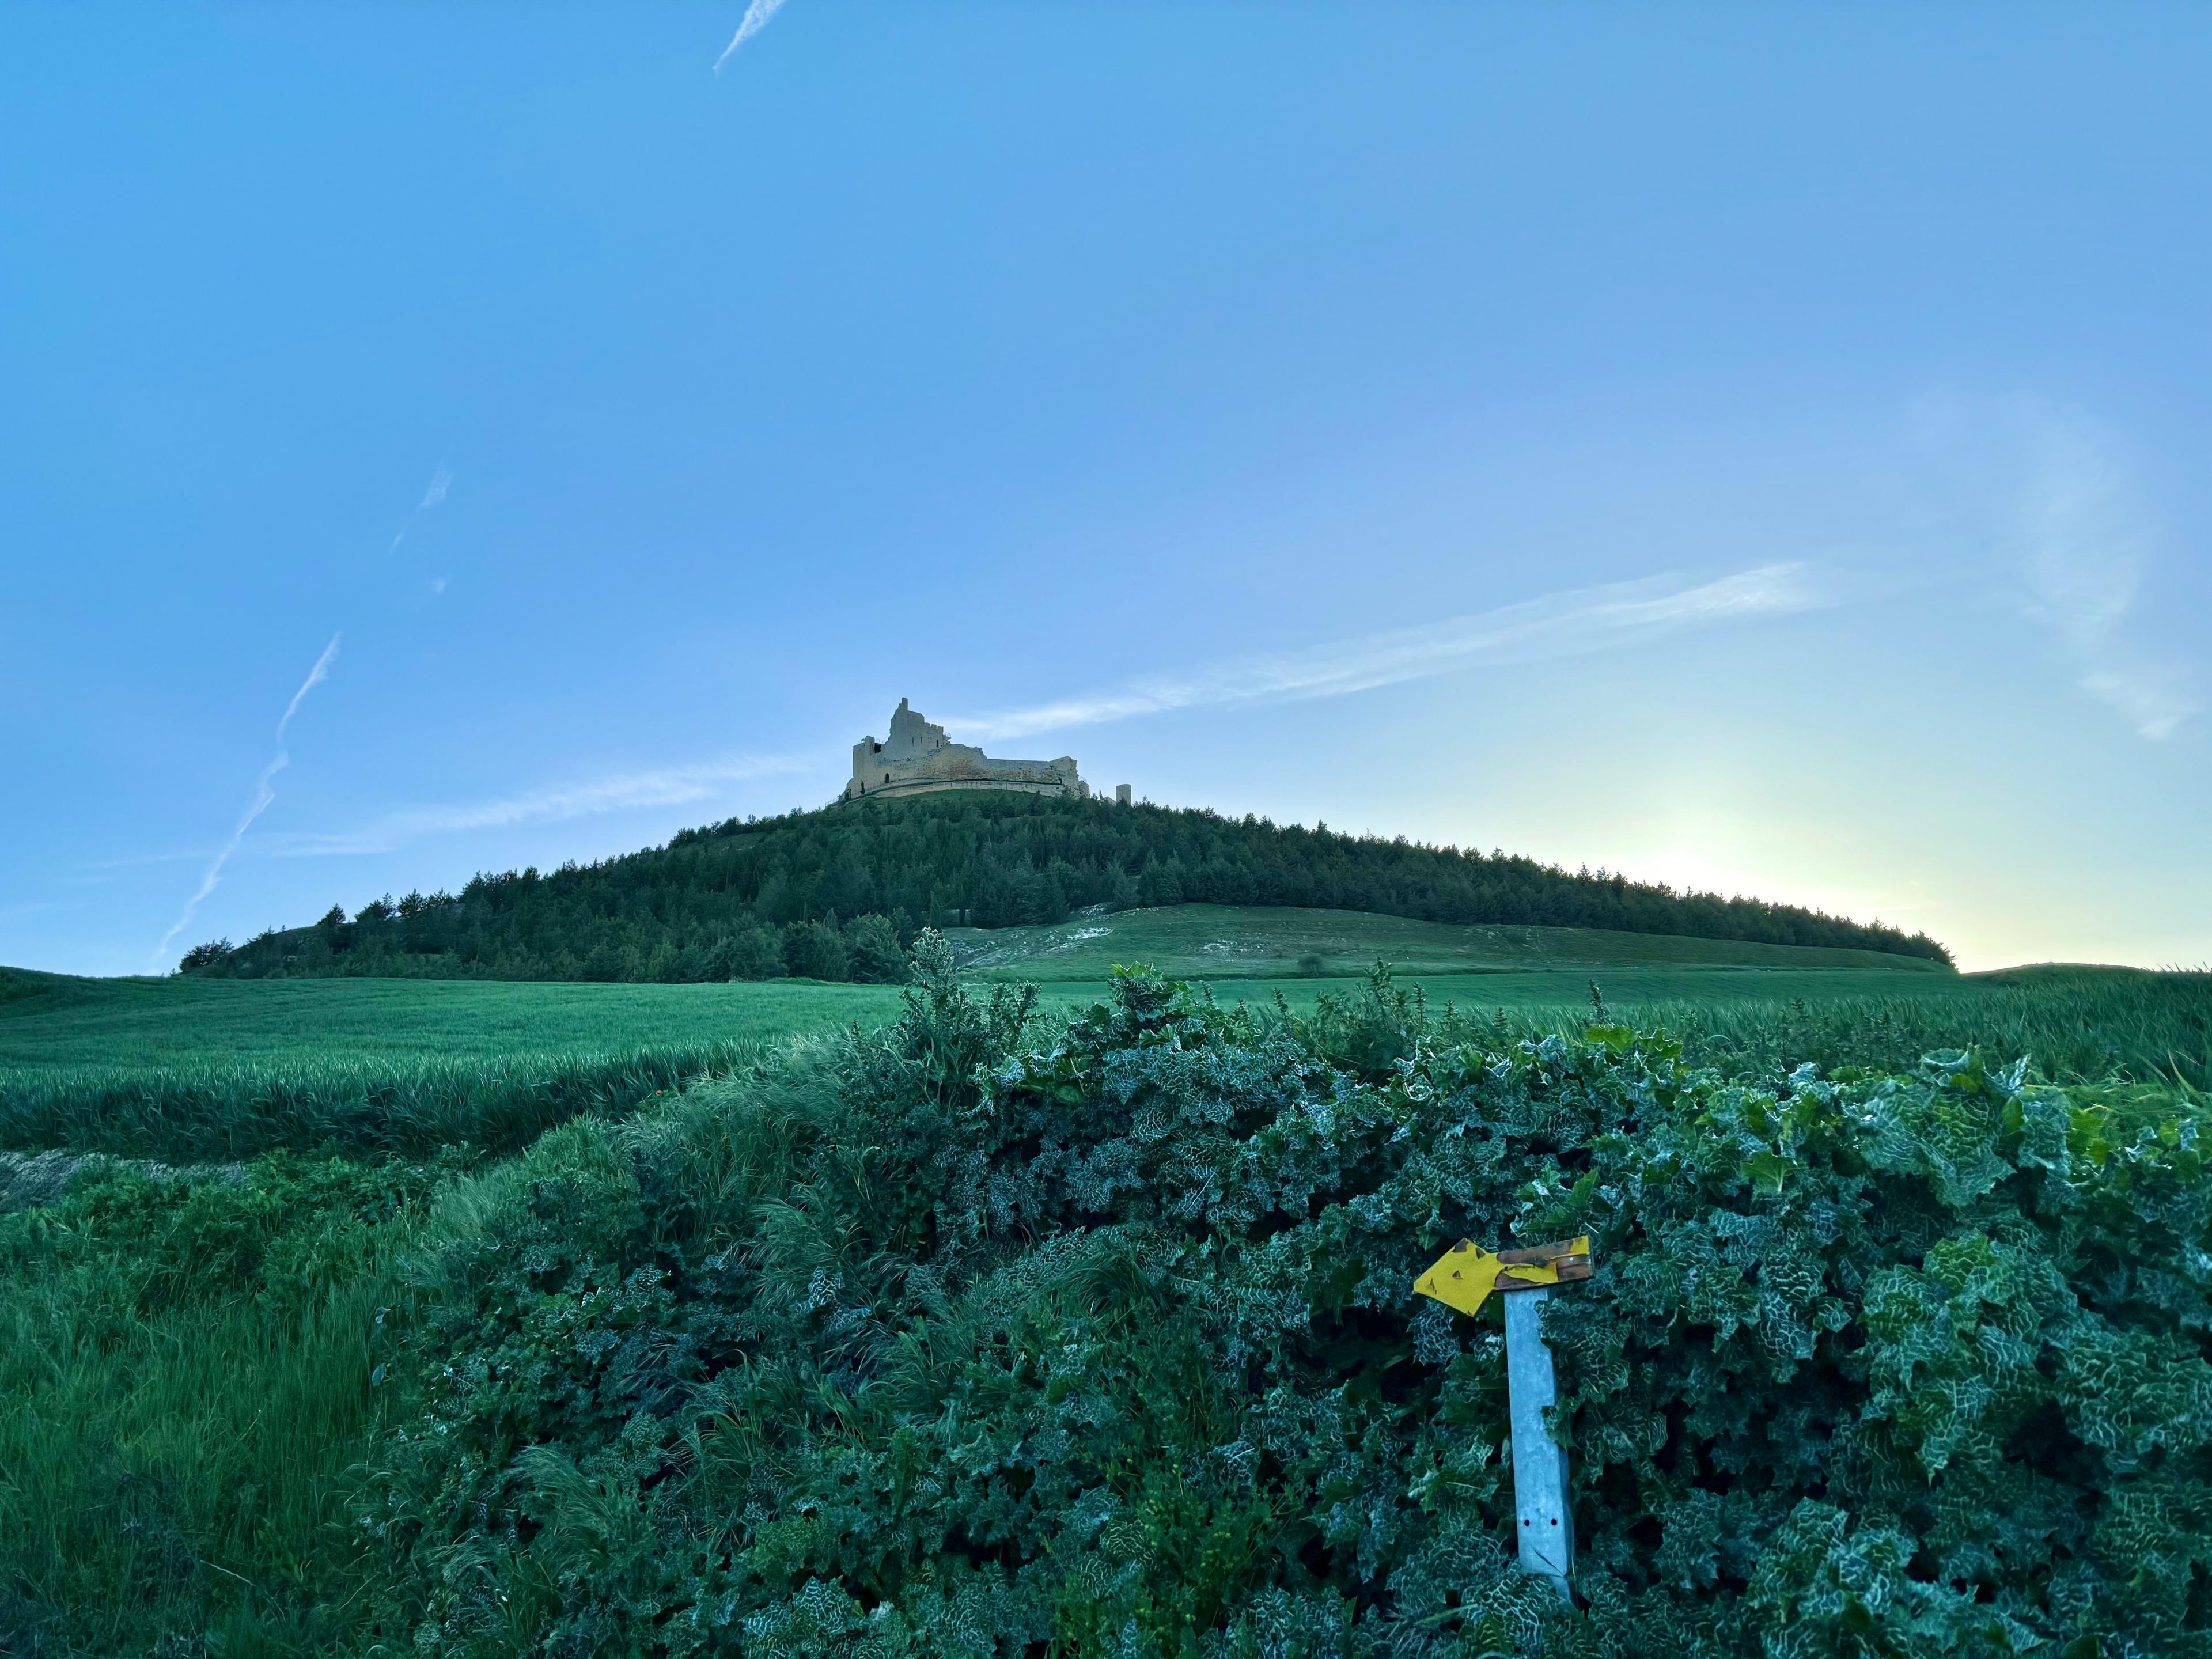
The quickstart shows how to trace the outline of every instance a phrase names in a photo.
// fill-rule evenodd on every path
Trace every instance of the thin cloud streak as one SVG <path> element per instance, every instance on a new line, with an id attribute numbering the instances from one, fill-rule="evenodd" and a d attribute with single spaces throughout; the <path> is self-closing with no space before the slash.
<path id="1" fill-rule="evenodd" d="M 2033 395 L 1990 399 L 1931 393 L 1911 411 L 1916 436 L 1960 502 L 1952 511 L 1965 540 L 1984 543 L 2005 601 L 2048 636 L 2050 656 L 2067 671 L 2076 690 L 2113 711 L 2145 741 L 2164 741 L 2205 709 L 2203 663 L 2161 651 L 2144 639 L 2142 600 L 2160 590 L 2156 579 L 2172 538 L 2170 528 L 2129 471 L 2123 438 L 2082 414 Z"/>
<path id="2" fill-rule="evenodd" d="M 381 853 L 422 836 L 571 819 L 600 813 L 689 803 L 714 798 L 726 784 L 805 770 L 819 764 L 819 758 L 738 757 L 690 765 L 615 775 L 477 802 L 432 805 L 393 811 L 356 831 L 294 836 L 276 850 L 287 856 L 325 856 Z"/>
<path id="3" fill-rule="evenodd" d="M 452 471 L 442 464 L 435 469 L 422 496 L 407 515 L 387 550 L 387 558 L 395 554 L 422 514 L 438 507 L 446 499 L 453 478 Z"/>
<path id="4" fill-rule="evenodd" d="M 2146 741 L 2162 741 L 2203 708 L 2200 682 L 2194 665 L 2147 654 L 2132 637 L 2129 623 L 2163 539 L 2163 527 L 2124 470 L 2087 423 L 2032 403 L 2021 414 L 2034 459 L 2020 512 L 2017 552 L 2024 614 L 2050 631 L 2087 695 L 2112 708 Z"/>
<path id="5" fill-rule="evenodd" d="M 2193 674 L 2177 664 L 2151 664 L 2094 670 L 2082 675 L 2080 684 L 2087 694 L 2118 712 L 2145 739 L 2155 742 L 2169 738 L 2185 721 L 2201 712 L 2203 706 Z"/>
<path id="6" fill-rule="evenodd" d="M 82 908 L 91 901 L 84 898 L 64 899 L 33 902 L 0 908 L 0 920 L 8 920 L 58 910 Z"/>
<path id="7" fill-rule="evenodd" d="M 784 3 L 786 0 L 750 0 L 737 32 L 713 66 L 713 72 L 718 76 L 729 58 L 750 38 L 763 30 Z"/>
<path id="8" fill-rule="evenodd" d="M 164 959 L 175 938 L 191 922 L 200 906 L 219 884 L 223 868 L 236 851 L 251 826 L 275 799 L 273 782 L 276 774 L 289 765 L 290 757 L 285 746 L 289 726 L 309 692 L 327 678 L 339 647 L 340 635 L 335 634 L 287 706 L 276 728 L 276 752 L 258 779 L 252 798 L 228 838 L 209 866 L 197 891 L 192 895 L 179 917 L 150 954 L 155 961 Z"/>
<path id="9" fill-rule="evenodd" d="M 111 871 L 164 863 L 198 861 L 209 856 L 204 847 L 131 855 L 126 857 L 80 861 L 68 868 L 82 871 Z"/>
<path id="10" fill-rule="evenodd" d="M 288 705 L 277 727 L 276 737 L 281 753 L 289 724 L 307 696 L 314 687 L 326 680 L 338 648 L 341 635 L 335 634 Z"/>
<path id="11" fill-rule="evenodd" d="M 1093 695 L 957 720 L 957 725 L 985 739 L 1003 739 L 1200 706 L 1336 696 L 1455 672 L 1484 661 L 1571 654 L 1626 645 L 1681 631 L 1826 609 L 1840 601 L 1804 562 L 1763 566 L 1686 589 L 1667 577 L 1577 590 L 1434 624 L 1371 635 L 1297 651 L 1244 656 L 1185 674 L 1147 677 Z"/>

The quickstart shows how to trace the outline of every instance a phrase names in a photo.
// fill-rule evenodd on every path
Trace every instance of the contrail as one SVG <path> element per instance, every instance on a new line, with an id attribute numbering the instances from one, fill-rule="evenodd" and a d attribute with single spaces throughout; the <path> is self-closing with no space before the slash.
<path id="1" fill-rule="evenodd" d="M 442 465 L 436 468 L 422 497 L 408 514 L 387 550 L 387 558 L 395 554 L 416 520 L 423 512 L 437 507 L 447 497 L 453 476 L 448 468 Z"/>
<path id="2" fill-rule="evenodd" d="M 714 65 L 714 73 L 718 76 L 727 61 L 744 42 L 764 28 L 783 3 L 785 0 L 750 0 L 736 33 Z"/>
<path id="3" fill-rule="evenodd" d="M 273 778 L 289 764 L 289 757 L 285 744 L 289 725 L 309 691 L 326 678 L 339 647 L 340 635 L 336 633 L 288 704 L 276 729 L 276 753 L 258 777 L 253 796 L 227 842 L 207 869 L 199 887 L 151 955 L 157 961 L 164 959 L 175 937 L 191 923 L 201 903 L 217 886 L 223 867 L 238 848 L 248 829 L 274 799 Z"/>
<path id="4" fill-rule="evenodd" d="M 1802 562 L 1763 566 L 1685 589 L 1666 577 L 1580 589 L 1438 623 L 1370 635 L 1295 651 L 1243 656 L 1184 674 L 1152 676 L 1064 701 L 958 720 L 958 725 L 984 738 L 1006 738 L 1197 706 L 1339 696 L 1450 672 L 1482 660 L 1571 654 L 1629 643 L 1693 628 L 1826 608 L 1838 602 Z"/>

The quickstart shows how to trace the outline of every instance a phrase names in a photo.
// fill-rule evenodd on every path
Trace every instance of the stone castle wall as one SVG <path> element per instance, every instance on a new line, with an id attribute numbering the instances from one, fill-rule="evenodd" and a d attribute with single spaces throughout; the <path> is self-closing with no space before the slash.
<path id="1" fill-rule="evenodd" d="M 853 747 L 853 775 L 841 799 L 852 799 L 971 788 L 989 788 L 1087 799 L 1091 793 L 1072 757 L 1048 761 L 1007 760 L 988 757 L 977 747 L 949 742 L 943 727 L 924 719 L 902 699 L 884 741 L 866 737 Z"/>

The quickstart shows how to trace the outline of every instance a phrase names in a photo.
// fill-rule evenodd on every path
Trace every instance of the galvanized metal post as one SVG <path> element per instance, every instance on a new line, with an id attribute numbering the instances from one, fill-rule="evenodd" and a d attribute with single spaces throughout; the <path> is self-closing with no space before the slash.
<path id="1" fill-rule="evenodd" d="M 1569 1583 L 1574 1546 L 1566 1454 L 1551 1437 L 1543 1416 L 1557 1398 L 1553 1357 L 1541 1335 L 1540 1314 L 1552 1292 L 1547 1289 L 1520 1290 L 1504 1298 L 1513 1481 L 1518 1523 L 1519 1562 L 1523 1571 L 1551 1577 L 1562 1596 L 1572 1603 Z"/>

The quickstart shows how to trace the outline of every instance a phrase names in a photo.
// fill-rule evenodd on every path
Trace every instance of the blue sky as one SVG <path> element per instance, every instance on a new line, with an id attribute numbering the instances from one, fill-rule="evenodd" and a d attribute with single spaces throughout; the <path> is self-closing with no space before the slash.
<path id="1" fill-rule="evenodd" d="M 495 869 L 629 851 L 693 823 L 825 802 L 900 696 L 997 752 L 1056 756 L 1158 800 L 1488 848 L 1814 904 L 1933 932 L 1974 967 L 2037 960 L 2211 961 L 2212 488 L 2212 102 L 2202 94 L 2212 13 L 2148 9 L 866 3 L 789 0 L 721 64 L 743 7 L 9 8 L 0 38 L 0 963 L 99 974 L 167 968 L 185 946 Z"/>

